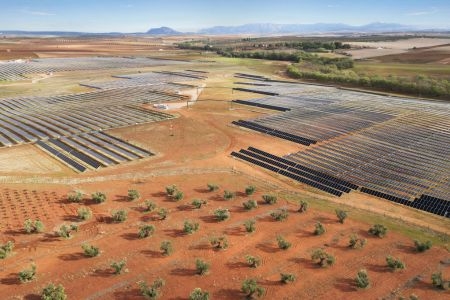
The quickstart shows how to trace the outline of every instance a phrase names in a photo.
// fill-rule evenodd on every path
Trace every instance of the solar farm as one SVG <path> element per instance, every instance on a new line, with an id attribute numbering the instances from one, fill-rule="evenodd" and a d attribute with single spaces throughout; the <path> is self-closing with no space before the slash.
<path id="1" fill-rule="evenodd" d="M 450 217 L 450 134 L 450 112 L 446 103 L 429 103 L 422 101 L 341 90 L 333 88 L 291 83 L 271 82 L 260 78 L 267 85 L 249 87 L 246 85 L 245 91 L 260 94 L 273 94 L 270 96 L 252 100 L 235 100 L 235 103 L 269 109 L 281 112 L 254 119 L 233 121 L 235 125 L 307 146 L 304 150 L 281 157 L 273 156 L 269 153 L 261 153 L 252 148 L 231 153 L 232 155 L 337 196 L 358 189 L 362 192 L 443 216 Z"/>

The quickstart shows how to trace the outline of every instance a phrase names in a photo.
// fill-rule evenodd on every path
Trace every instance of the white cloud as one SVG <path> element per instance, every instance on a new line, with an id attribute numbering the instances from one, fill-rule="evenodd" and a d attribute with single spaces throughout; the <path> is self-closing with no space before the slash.
<path id="1" fill-rule="evenodd" d="M 56 14 L 47 12 L 41 11 L 37 11 L 23 10 L 22 13 L 31 15 L 40 16 L 53 16 Z"/>
<path id="2" fill-rule="evenodd" d="M 340 5 L 334 4 L 328 4 L 327 7 L 329 8 L 333 8 L 340 7 Z"/>
<path id="3" fill-rule="evenodd" d="M 432 8 L 428 10 L 419 11 L 407 13 L 407 15 L 412 16 L 416 16 L 427 15 L 434 14 L 438 12 L 438 9 L 433 7 L 434 8 Z"/>

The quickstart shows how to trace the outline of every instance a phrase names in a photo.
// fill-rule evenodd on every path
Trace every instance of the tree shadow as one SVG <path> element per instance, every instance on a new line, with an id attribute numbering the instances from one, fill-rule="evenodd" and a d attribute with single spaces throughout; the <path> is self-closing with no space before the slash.
<path id="1" fill-rule="evenodd" d="M 114 299 L 142 299 L 142 295 L 139 289 L 135 288 L 124 291 L 116 291 L 113 293 L 114 297 Z"/>
<path id="2" fill-rule="evenodd" d="M 130 241 L 138 240 L 140 239 L 138 234 L 136 233 L 122 233 L 124 234 L 119 235 L 123 238 Z"/>
<path id="3" fill-rule="evenodd" d="M 194 190 L 195 192 L 204 194 L 209 193 L 213 193 L 207 188 L 195 188 Z"/>
<path id="4" fill-rule="evenodd" d="M 416 254 L 419 253 L 413 245 L 408 245 L 400 243 L 397 245 L 397 249 L 398 249 L 406 253 L 412 254 Z"/>
<path id="5" fill-rule="evenodd" d="M 259 243 L 254 247 L 264 252 L 269 253 L 275 253 L 280 251 L 282 250 L 278 247 L 273 245 L 274 244 L 264 243 Z"/>
<path id="6" fill-rule="evenodd" d="M 244 268 L 248 269 L 250 268 L 248 264 L 243 262 L 239 262 L 240 261 L 236 262 L 228 262 L 225 264 L 228 268 L 233 269 L 239 269 Z"/>
<path id="7" fill-rule="evenodd" d="M 216 194 L 216 195 L 211 196 L 207 199 L 209 200 L 214 201 L 227 201 L 229 200 L 225 200 L 222 195 L 221 195 Z"/>
<path id="8" fill-rule="evenodd" d="M 116 274 L 111 270 L 113 269 L 96 269 L 92 274 L 92 276 L 97 277 L 103 277 L 101 278 L 109 277 Z"/>
<path id="9" fill-rule="evenodd" d="M 72 215 L 67 215 L 63 217 L 63 220 L 67 222 L 80 222 L 80 218 L 78 216 Z"/>
<path id="10" fill-rule="evenodd" d="M 65 261 L 74 261 L 84 259 L 87 257 L 82 253 L 73 253 L 71 254 L 62 254 L 58 256 L 59 259 Z"/>
<path id="11" fill-rule="evenodd" d="M 7 278 L 2 278 L 0 281 L 0 283 L 7 285 L 17 285 L 21 284 L 21 283 L 18 277 L 17 273 L 10 273 Z"/>
<path id="12" fill-rule="evenodd" d="M 39 300 L 43 299 L 41 297 L 41 295 L 35 294 L 29 294 L 23 297 L 25 298 L 22 299 L 27 300 Z"/>
<path id="13" fill-rule="evenodd" d="M 229 208 L 230 212 L 238 213 L 242 213 L 250 211 L 246 209 L 242 206 L 233 206 L 230 210 Z"/>
<path id="14" fill-rule="evenodd" d="M 324 224 L 335 224 L 339 223 L 337 218 L 335 219 L 323 216 L 319 216 L 315 218 L 316 221 L 321 223 Z"/>
<path id="15" fill-rule="evenodd" d="M 128 197 L 129 196 L 120 195 L 116 195 L 115 198 L 115 200 L 113 201 L 118 202 L 132 202 L 134 201 L 130 201 Z"/>
<path id="16" fill-rule="evenodd" d="M 264 216 L 262 216 L 257 218 L 258 221 L 265 222 L 273 223 L 277 222 L 272 216 L 268 215 Z"/>
<path id="17" fill-rule="evenodd" d="M 365 264 L 365 268 L 369 271 L 380 273 L 386 273 L 390 272 L 389 268 L 385 265 L 373 264 Z"/>
<path id="18" fill-rule="evenodd" d="M 214 298 L 221 299 L 249 299 L 238 289 L 220 289 L 220 290 L 213 294 Z"/>
<path id="19" fill-rule="evenodd" d="M 177 205 L 177 209 L 181 211 L 189 211 L 194 210 L 193 206 L 189 204 L 182 204 L 178 206 Z"/>
<path id="20" fill-rule="evenodd" d="M 234 236 L 243 236 L 247 234 L 246 230 L 241 227 L 233 227 L 231 228 L 227 228 L 224 230 L 224 234 Z"/>
<path id="21" fill-rule="evenodd" d="M 212 249 L 212 246 L 208 243 L 202 243 L 197 245 L 191 246 L 190 245 L 189 250 L 207 250 Z"/>
<path id="22" fill-rule="evenodd" d="M 313 231 L 303 229 L 299 229 L 297 232 L 298 234 L 302 234 L 298 237 L 311 237 L 316 236 Z"/>
<path id="23" fill-rule="evenodd" d="M 280 280 L 271 280 L 263 279 L 265 280 L 261 280 L 260 283 L 266 286 L 280 286 L 284 285 L 282 281 Z"/>
<path id="24" fill-rule="evenodd" d="M 175 229 L 167 229 L 163 231 L 167 234 L 165 235 L 167 235 L 174 238 L 179 237 L 185 236 L 187 234 L 183 231 L 185 230 Z"/>
<path id="25" fill-rule="evenodd" d="M 217 223 L 219 222 L 215 216 L 211 215 L 206 215 L 208 216 L 200 216 L 199 219 L 201 219 L 203 222 L 208 223 Z"/>
<path id="26" fill-rule="evenodd" d="M 40 240 L 43 242 L 53 242 L 57 241 L 66 240 L 66 239 L 59 236 L 57 232 L 53 232 L 55 233 L 44 233 L 43 238 Z"/>
<path id="27" fill-rule="evenodd" d="M 170 274 L 176 276 L 192 276 L 197 275 L 197 271 L 194 269 L 181 268 L 177 268 L 170 271 Z"/>
<path id="28" fill-rule="evenodd" d="M 321 268 L 318 264 L 309 259 L 305 258 L 297 257 L 292 257 L 294 258 L 289 258 L 288 261 L 293 263 L 298 264 L 302 266 L 302 268 L 309 269 L 316 269 Z"/>
<path id="29" fill-rule="evenodd" d="M 151 194 L 152 197 L 166 197 L 167 195 L 167 193 L 162 191 L 158 192 L 156 192 Z"/>
<path id="30" fill-rule="evenodd" d="M 353 292 L 358 291 L 358 290 L 355 285 L 355 279 L 349 278 L 337 278 L 335 283 L 334 286 L 336 288 L 343 292 Z"/>
<path id="31" fill-rule="evenodd" d="M 144 255 L 149 256 L 153 258 L 161 258 L 165 257 L 161 251 L 149 250 L 143 250 L 140 252 Z"/>

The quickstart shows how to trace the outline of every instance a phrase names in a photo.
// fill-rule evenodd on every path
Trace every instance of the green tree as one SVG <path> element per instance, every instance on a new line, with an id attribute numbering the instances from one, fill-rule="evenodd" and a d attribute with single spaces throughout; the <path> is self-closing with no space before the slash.
<path id="1" fill-rule="evenodd" d="M 225 189 L 223 198 L 226 200 L 231 200 L 235 198 L 236 194 L 233 192 L 226 190 Z"/>
<path id="2" fill-rule="evenodd" d="M 450 281 L 448 280 L 444 280 L 443 275 L 442 277 L 442 272 L 437 272 L 439 273 L 433 273 L 431 276 L 432 283 L 435 287 L 440 289 L 449 290 L 450 288 Z"/>
<path id="3" fill-rule="evenodd" d="M 123 222 L 127 220 L 128 212 L 126 210 L 122 209 L 121 210 L 113 211 L 111 216 L 114 222 L 122 223 Z"/>
<path id="4" fill-rule="evenodd" d="M 82 246 L 81 246 L 84 252 L 85 256 L 91 257 L 95 257 L 99 255 L 100 253 L 99 248 L 92 245 L 86 244 L 82 244 Z"/>
<path id="5" fill-rule="evenodd" d="M 200 259 L 196 259 L 195 265 L 196 263 L 196 268 L 197 274 L 201 275 L 205 275 L 208 274 L 210 268 L 210 264 Z"/>
<path id="6" fill-rule="evenodd" d="M 250 255 L 246 255 L 245 258 L 248 264 L 251 268 L 256 268 L 261 265 L 261 259 L 258 257 Z"/>
<path id="7" fill-rule="evenodd" d="M 384 225 L 380 224 L 375 224 L 368 230 L 369 234 L 374 235 L 381 238 L 385 236 L 386 235 L 388 230 Z"/>
<path id="8" fill-rule="evenodd" d="M 163 255 L 166 256 L 168 256 L 172 254 L 173 252 L 173 247 L 171 241 L 166 240 L 161 242 L 160 249 L 161 250 Z"/>
<path id="9" fill-rule="evenodd" d="M 73 192 L 68 193 L 67 197 L 68 201 L 74 203 L 78 203 L 82 201 L 83 199 L 83 193 L 81 191 L 77 190 L 75 191 L 71 191 Z"/>
<path id="10" fill-rule="evenodd" d="M 288 284 L 286 283 L 294 282 L 296 280 L 296 276 L 294 274 L 288 273 L 281 273 L 280 275 L 281 279 L 280 279 L 282 283 Z"/>
<path id="11" fill-rule="evenodd" d="M 230 219 L 230 213 L 228 209 L 223 208 L 219 208 L 214 211 L 214 215 L 218 221 L 223 221 L 228 219 L 229 217 Z"/>
<path id="12" fill-rule="evenodd" d="M 325 267 L 327 267 L 333 265 L 335 262 L 335 257 L 332 255 L 327 253 L 325 250 L 321 249 L 318 249 L 314 250 L 311 256 L 311 258 L 312 260 L 317 262 L 320 266 Z"/>
<path id="13" fill-rule="evenodd" d="M 356 286 L 359 288 L 368 288 L 370 284 L 370 281 L 366 270 L 364 269 L 362 269 L 358 271 L 357 274 L 355 281 L 356 281 Z"/>
<path id="14" fill-rule="evenodd" d="M 144 210 L 147 212 L 151 212 L 155 210 L 157 206 L 153 201 L 149 200 L 145 200 L 144 203 Z"/>
<path id="15" fill-rule="evenodd" d="M 65 224 L 63 224 L 60 228 L 58 232 L 57 233 L 60 237 L 67 238 L 65 239 L 71 238 L 72 234 L 72 232 L 77 232 L 78 230 L 78 226 L 74 224 L 72 224 L 69 226 Z"/>
<path id="16" fill-rule="evenodd" d="M 184 193 L 181 191 L 177 190 L 177 192 L 176 190 L 173 196 L 174 201 L 179 201 L 183 199 L 184 197 Z"/>
<path id="17" fill-rule="evenodd" d="M 98 191 L 96 192 L 95 192 L 91 195 L 92 199 L 95 203 L 102 203 L 106 201 L 106 197 L 107 198 L 105 193 L 103 192 Z"/>
<path id="18" fill-rule="evenodd" d="M 256 192 L 256 187 L 251 185 L 250 185 L 246 187 L 245 190 L 246 195 L 249 196 L 253 194 L 254 194 L 255 190 Z"/>
<path id="19" fill-rule="evenodd" d="M 268 194 L 266 194 L 262 196 L 262 200 L 263 199 L 265 203 L 270 204 L 271 204 L 271 205 L 276 203 L 277 201 L 277 196 Z"/>
<path id="20" fill-rule="evenodd" d="M 340 223 L 343 224 L 345 220 L 347 217 L 347 212 L 343 210 L 339 209 L 335 209 L 336 215 Z"/>
<path id="21" fill-rule="evenodd" d="M 207 201 L 206 200 L 198 199 L 194 199 L 191 204 L 192 204 L 194 208 L 199 209 L 203 206 L 207 204 Z"/>
<path id="22" fill-rule="evenodd" d="M 142 296 L 147 299 L 154 300 L 158 299 L 161 295 L 162 294 L 161 290 L 164 285 L 165 285 L 165 281 L 160 278 L 158 278 L 149 286 L 146 282 L 142 281 L 138 282 L 138 285 L 140 289 Z"/>
<path id="23" fill-rule="evenodd" d="M 428 240 L 428 241 L 423 242 L 416 240 L 414 240 L 414 243 L 417 251 L 420 252 L 424 252 L 428 250 L 432 247 L 432 242 Z"/>
<path id="24" fill-rule="evenodd" d="M 163 207 L 159 208 L 158 212 L 157 213 L 160 218 L 160 220 L 165 220 L 167 218 L 169 211 L 165 208 L 161 208 Z"/>
<path id="25" fill-rule="evenodd" d="M 349 243 L 349 247 L 353 249 L 362 248 L 366 245 L 367 241 L 366 239 L 360 237 L 356 234 L 352 234 L 350 237 Z"/>
<path id="26" fill-rule="evenodd" d="M 91 218 L 92 216 L 92 210 L 88 207 L 82 206 L 77 209 L 77 214 L 79 219 L 83 220 L 87 220 Z"/>
<path id="27" fill-rule="evenodd" d="M 326 231 L 323 225 L 319 222 L 317 222 L 315 226 L 314 234 L 317 235 L 322 235 Z"/>
<path id="28" fill-rule="evenodd" d="M 128 190 L 128 199 L 129 201 L 133 201 L 138 199 L 140 198 L 140 194 L 138 190 L 132 189 L 130 190 Z"/>
<path id="29" fill-rule="evenodd" d="M 52 284 L 54 283 L 49 283 L 43 290 L 41 294 L 41 299 L 44 300 L 66 300 L 67 298 L 64 287 L 61 284 L 57 285 Z"/>
<path id="30" fill-rule="evenodd" d="M 245 296 L 250 299 L 254 297 L 253 296 L 261 297 L 264 293 L 265 292 L 264 288 L 260 287 L 255 279 L 247 279 L 243 281 L 241 288 L 242 292 L 243 292 L 247 295 Z"/>
<path id="31" fill-rule="evenodd" d="M 198 231 L 199 227 L 199 223 L 187 220 L 185 220 L 183 229 L 185 233 L 190 234 L 194 233 L 194 232 Z"/>
<path id="32" fill-rule="evenodd" d="M 155 231 L 155 226 L 150 224 L 144 224 L 139 227 L 138 236 L 140 239 L 145 238 L 151 236 Z"/>
<path id="33" fill-rule="evenodd" d="M 298 210 L 298 212 L 302 213 L 307 211 L 308 206 L 308 202 L 301 200 L 300 202 L 300 206 Z"/>
<path id="34" fill-rule="evenodd" d="M 228 248 L 229 244 L 228 245 L 228 240 L 226 236 L 220 236 L 218 237 L 213 237 L 210 239 L 210 243 L 213 247 L 217 249 L 221 249 L 223 250 Z"/>
<path id="35" fill-rule="evenodd" d="M 292 244 L 286 240 L 280 235 L 278 235 L 277 238 L 277 242 L 280 249 L 285 250 L 289 249 L 290 248 Z"/>
<path id="36" fill-rule="evenodd" d="M 4 244 L 0 244 L 0 259 L 4 259 L 9 256 L 12 252 L 14 248 L 14 242 L 12 241 L 8 241 L 8 242 Z"/>
<path id="37" fill-rule="evenodd" d="M 243 202 L 243 207 L 247 210 L 252 210 L 258 207 L 257 201 L 256 201 L 252 199 L 247 200 L 249 201 Z"/>
<path id="38" fill-rule="evenodd" d="M 391 256 L 387 256 L 386 259 L 387 266 L 392 270 L 406 269 L 404 268 L 406 267 L 405 264 L 399 259 L 395 258 Z"/>
<path id="39" fill-rule="evenodd" d="M 246 230 L 246 232 L 251 233 L 255 231 L 256 229 L 256 225 L 255 227 L 256 221 L 254 220 L 247 220 L 244 222 L 244 226 Z"/>
<path id="40" fill-rule="evenodd" d="M 277 221 L 283 221 L 287 219 L 289 214 L 288 213 L 287 209 L 283 208 L 279 208 L 281 209 L 277 209 L 277 210 L 270 213 L 270 216 Z"/>
<path id="41" fill-rule="evenodd" d="M 172 184 L 173 185 L 166 186 L 166 192 L 169 197 L 173 196 L 177 190 L 177 189 L 176 185 Z"/>
<path id="42" fill-rule="evenodd" d="M 110 265 L 112 269 L 113 267 L 114 273 L 114 274 L 118 275 L 127 270 L 124 269 L 126 265 L 126 260 L 122 259 L 122 260 L 114 262 L 113 261 Z"/>
<path id="43" fill-rule="evenodd" d="M 208 183 L 207 186 L 208 190 L 211 192 L 215 191 L 219 189 L 219 186 L 213 183 Z"/>
<path id="44" fill-rule="evenodd" d="M 189 300 L 209 300 L 210 298 L 209 293 L 208 291 L 204 291 L 200 288 L 195 288 L 191 293 L 189 297 Z"/>
<path id="45" fill-rule="evenodd" d="M 33 264 L 31 264 L 31 268 L 20 271 L 18 275 L 20 282 L 23 283 L 29 282 L 34 280 L 36 275 L 36 266 L 33 262 Z"/>
<path id="46" fill-rule="evenodd" d="M 44 225 L 40 220 L 36 220 L 34 221 L 30 219 L 26 219 L 24 223 L 24 228 L 25 232 L 29 234 L 34 233 L 40 233 L 44 231 Z"/>

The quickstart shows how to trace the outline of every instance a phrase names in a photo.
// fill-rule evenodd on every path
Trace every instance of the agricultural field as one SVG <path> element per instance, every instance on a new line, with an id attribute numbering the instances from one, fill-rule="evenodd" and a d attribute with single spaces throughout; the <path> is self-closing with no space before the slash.
<path id="1" fill-rule="evenodd" d="M 448 128 L 450 110 L 447 103 L 407 97 L 391 97 L 293 81 L 284 73 L 290 62 L 219 56 L 213 52 L 176 48 L 188 37 L 172 37 L 163 39 L 41 39 L 1 41 L 2 58 L 31 60 L 27 62 L 8 63 L 0 90 L 0 290 L 3 299 L 40 299 L 41 292 L 50 283 L 63 286 L 69 299 L 147 299 L 156 294 L 162 299 L 188 299 L 196 287 L 209 293 L 210 299 L 243 299 L 250 297 L 268 299 L 392 299 L 415 297 L 422 299 L 447 299 L 450 276 L 450 210 Z M 446 76 L 446 69 L 430 63 L 429 75 Z M 377 57 L 393 68 L 401 63 L 392 58 Z M 431 279 L 440 273 L 444 281 L 441 286 Z M 356 62 L 354 68 L 365 68 Z"/>

